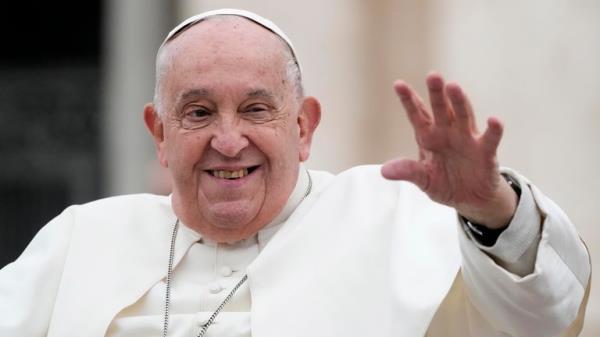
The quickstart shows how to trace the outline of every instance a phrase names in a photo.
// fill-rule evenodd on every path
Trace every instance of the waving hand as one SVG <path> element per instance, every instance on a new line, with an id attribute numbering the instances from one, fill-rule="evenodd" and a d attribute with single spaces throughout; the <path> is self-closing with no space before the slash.
<path id="1" fill-rule="evenodd" d="M 432 114 L 428 109 L 422 99 L 409 85 L 402 81 L 395 82 L 394 87 L 413 127 L 419 150 L 419 160 L 414 160 L 402 158 L 389 161 L 382 168 L 382 174 L 386 179 L 410 181 L 415 184 L 434 201 L 453 207 L 462 215 L 470 220 L 484 225 L 490 228 L 499 228 L 508 224 L 516 208 L 517 196 L 500 175 L 496 152 L 502 136 L 503 126 L 497 118 L 488 118 L 486 130 L 481 133 L 477 128 L 474 113 L 468 98 L 459 85 L 452 83 L 446 83 L 438 73 L 432 73 L 426 78 Z"/>

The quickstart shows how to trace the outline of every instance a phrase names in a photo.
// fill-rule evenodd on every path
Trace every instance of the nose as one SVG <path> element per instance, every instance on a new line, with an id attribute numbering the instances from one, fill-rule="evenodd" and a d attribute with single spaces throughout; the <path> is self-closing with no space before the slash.
<path id="1" fill-rule="evenodd" d="M 216 128 L 210 143 L 211 147 L 223 155 L 229 157 L 235 157 L 245 148 L 249 145 L 249 141 L 242 131 L 240 126 L 233 120 L 221 119 Z"/>

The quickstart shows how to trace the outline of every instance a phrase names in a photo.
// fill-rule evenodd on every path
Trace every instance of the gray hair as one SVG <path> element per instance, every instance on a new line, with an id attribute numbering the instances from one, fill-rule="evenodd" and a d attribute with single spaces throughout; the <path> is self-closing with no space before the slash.
<path id="1" fill-rule="evenodd" d="M 159 115 L 163 115 L 163 109 L 161 97 L 161 86 L 164 76 L 167 71 L 164 58 L 166 53 L 164 51 L 166 45 L 187 30 L 198 23 L 212 19 L 218 16 L 236 16 L 244 18 L 254 23 L 258 24 L 272 32 L 285 46 L 283 50 L 285 61 L 285 72 L 288 79 L 293 86 L 295 95 L 297 99 L 301 99 L 304 95 L 304 91 L 300 66 L 298 61 L 292 44 L 288 37 L 274 24 L 270 21 L 250 12 L 239 10 L 224 9 L 204 13 L 191 17 L 181 23 L 169 33 L 161 45 L 157 53 L 155 71 L 154 106 Z"/>

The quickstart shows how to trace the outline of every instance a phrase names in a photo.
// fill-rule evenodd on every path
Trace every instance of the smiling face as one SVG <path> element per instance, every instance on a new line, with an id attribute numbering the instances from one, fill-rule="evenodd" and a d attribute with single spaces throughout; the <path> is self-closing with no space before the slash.
<path id="1" fill-rule="evenodd" d="M 169 169 L 173 182 L 173 209 L 184 224 L 217 242 L 234 242 L 251 236 L 267 224 L 282 210 L 296 183 L 300 161 L 308 159 L 312 134 L 318 123 L 320 112 L 318 102 L 313 98 L 300 98 L 286 71 L 288 59 L 285 44 L 273 33 L 246 19 L 228 16 L 212 18 L 187 29 L 163 48 L 159 67 L 162 71 L 160 87 L 160 112 L 151 104 L 147 105 L 144 112 L 145 121 L 155 140 L 160 162 Z"/>

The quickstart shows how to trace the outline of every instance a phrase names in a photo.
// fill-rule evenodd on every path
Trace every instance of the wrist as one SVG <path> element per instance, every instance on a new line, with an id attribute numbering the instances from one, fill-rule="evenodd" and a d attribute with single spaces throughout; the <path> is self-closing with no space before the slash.
<path id="1" fill-rule="evenodd" d="M 505 179 L 500 179 L 497 196 L 483 207 L 475 208 L 468 208 L 464 210 L 457 210 L 459 214 L 469 222 L 473 223 L 491 230 L 499 230 L 507 227 L 515 213 L 521 192 L 521 188 L 516 180 L 512 177 L 506 174 L 500 174 Z"/>
<path id="2" fill-rule="evenodd" d="M 507 222 L 505 226 L 494 229 L 474 222 L 469 220 L 463 216 L 459 215 L 462 220 L 465 231 L 468 231 L 475 240 L 484 246 L 490 247 L 495 245 L 500 235 L 507 229 L 510 222 L 514 216 L 514 211 L 511 217 Z M 517 196 L 517 205 L 521 195 L 521 188 L 518 182 L 513 177 L 506 174 L 502 174 L 504 179 L 512 189 Z"/>

